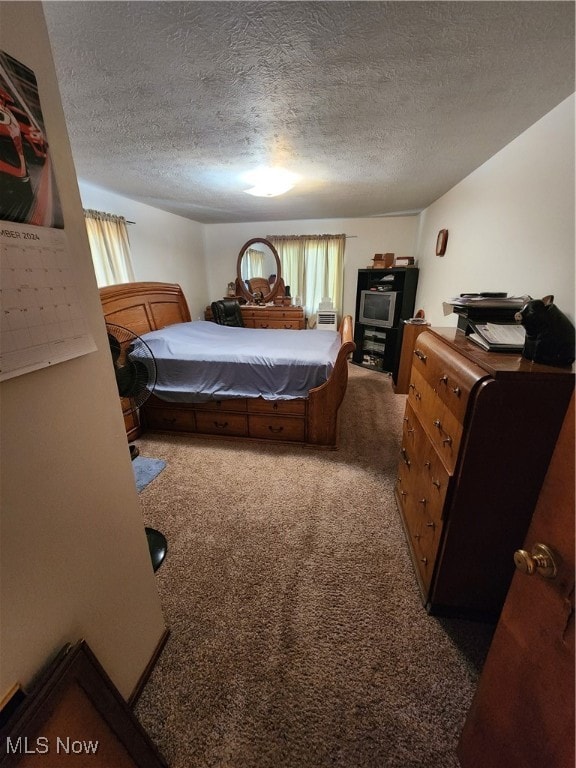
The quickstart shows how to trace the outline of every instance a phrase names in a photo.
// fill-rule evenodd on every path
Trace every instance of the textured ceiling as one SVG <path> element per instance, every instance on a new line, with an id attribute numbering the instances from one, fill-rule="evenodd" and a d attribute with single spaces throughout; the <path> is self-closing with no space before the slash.
<path id="1" fill-rule="evenodd" d="M 573 2 L 50 2 L 44 5 L 77 172 L 80 178 L 133 199 L 202 222 L 233 222 L 386 215 L 425 208 L 574 91 L 574 6 Z M 248 196 L 242 174 L 262 165 L 281 165 L 301 177 L 291 192 L 275 199 Z"/>

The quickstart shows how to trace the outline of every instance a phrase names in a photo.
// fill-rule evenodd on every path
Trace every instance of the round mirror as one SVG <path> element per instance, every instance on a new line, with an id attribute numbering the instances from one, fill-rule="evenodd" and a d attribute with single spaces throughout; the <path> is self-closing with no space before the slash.
<path id="1" fill-rule="evenodd" d="M 257 300 L 267 302 L 272 301 L 279 288 L 281 279 L 281 266 L 278 254 L 272 243 L 265 239 L 255 238 L 245 243 L 239 254 L 237 264 L 237 290 L 249 301 Z"/>

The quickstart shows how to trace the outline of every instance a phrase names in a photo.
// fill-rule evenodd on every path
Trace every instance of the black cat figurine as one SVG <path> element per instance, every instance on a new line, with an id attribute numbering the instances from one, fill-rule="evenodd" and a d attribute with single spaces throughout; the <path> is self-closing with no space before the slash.
<path id="1" fill-rule="evenodd" d="M 529 298 L 527 302 L 515 316 L 516 321 L 521 323 L 526 331 L 524 347 L 522 353 L 523 357 L 534 362 L 561 367 L 570 365 L 574 362 L 576 355 L 575 327 L 567 316 L 562 313 L 553 302 L 553 295 L 547 295 L 542 300 Z"/>

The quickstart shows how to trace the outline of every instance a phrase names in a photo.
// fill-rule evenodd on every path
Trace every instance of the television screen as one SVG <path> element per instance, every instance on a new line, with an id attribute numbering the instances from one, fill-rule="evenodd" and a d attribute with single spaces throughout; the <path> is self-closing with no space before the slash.
<path id="1" fill-rule="evenodd" d="M 395 318 L 396 292 L 385 292 L 365 290 L 361 292 L 360 315 L 359 321 L 364 324 L 385 327 L 393 327 Z"/>

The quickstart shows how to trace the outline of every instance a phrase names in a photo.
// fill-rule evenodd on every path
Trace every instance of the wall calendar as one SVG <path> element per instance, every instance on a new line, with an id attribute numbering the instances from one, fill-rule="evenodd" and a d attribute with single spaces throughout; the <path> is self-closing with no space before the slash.
<path id="1" fill-rule="evenodd" d="M 20 375 L 95 351 L 96 346 L 87 326 L 75 281 L 75 275 L 64 230 L 4 221 L 0 221 L 0 381 Z"/>

